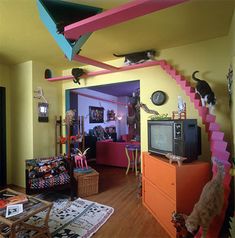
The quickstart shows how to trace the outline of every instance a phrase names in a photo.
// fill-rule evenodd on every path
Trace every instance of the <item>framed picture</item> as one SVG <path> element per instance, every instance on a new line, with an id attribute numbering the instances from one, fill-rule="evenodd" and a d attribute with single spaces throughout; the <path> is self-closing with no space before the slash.
<path id="1" fill-rule="evenodd" d="M 89 106 L 89 123 L 103 123 L 104 121 L 104 109 L 103 107 L 99 107 Z"/>

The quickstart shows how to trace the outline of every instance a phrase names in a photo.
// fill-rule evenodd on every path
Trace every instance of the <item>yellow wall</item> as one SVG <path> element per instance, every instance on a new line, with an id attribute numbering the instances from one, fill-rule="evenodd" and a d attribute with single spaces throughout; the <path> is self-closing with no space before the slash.
<path id="1" fill-rule="evenodd" d="M 11 124 L 12 140 L 9 144 L 11 147 L 12 159 L 13 163 L 11 168 L 12 172 L 12 183 L 20 186 L 25 187 L 25 160 L 37 157 L 51 156 L 54 155 L 55 147 L 55 138 L 54 136 L 55 132 L 54 121 L 55 115 L 61 115 L 61 84 L 60 82 L 52 84 L 48 82 L 44 79 L 44 73 L 46 66 L 39 63 L 30 61 L 17 65 L 11 67 L 11 111 L 12 119 Z M 38 115 L 37 107 L 39 100 L 34 98 L 34 91 L 38 86 L 42 87 L 49 104 L 49 123 L 39 123 L 37 115 Z"/>
<path id="2" fill-rule="evenodd" d="M 11 106 L 10 87 L 10 69 L 8 66 L 4 65 L 0 65 L 0 86 L 5 87 L 6 91 L 6 126 L 7 152 L 7 182 L 10 183 L 12 182 L 11 177 L 12 172 L 11 167 L 11 125 L 10 106 Z"/>
<path id="3" fill-rule="evenodd" d="M 32 158 L 33 154 L 33 122 L 32 87 L 32 62 L 31 61 L 16 65 L 11 67 L 11 115 L 12 119 L 11 122 L 11 126 L 12 140 L 10 144 L 12 153 L 12 182 L 17 185 L 24 186 L 24 181 L 25 167 L 24 160 L 28 158 Z"/>
<path id="4" fill-rule="evenodd" d="M 231 50 L 230 51 L 231 62 L 233 66 L 233 75 L 232 94 L 232 98 L 231 115 L 231 119 L 233 126 L 232 124 L 233 130 L 232 128 L 233 134 L 233 158 L 235 155 L 235 139 L 234 141 L 235 133 L 235 97 L 235 12 L 234 10 L 233 18 L 231 22 L 230 30 L 229 34 L 230 46 Z"/>
<path id="5" fill-rule="evenodd" d="M 62 111 L 61 102 L 61 82 L 51 83 L 44 79 L 44 74 L 46 66 L 42 64 L 37 62 L 33 62 L 33 90 L 37 90 L 37 87 L 42 87 L 43 91 L 44 91 L 44 95 L 47 100 L 49 104 L 49 123 L 38 122 L 38 102 L 44 102 L 43 100 L 35 99 L 33 101 L 33 149 L 34 147 L 33 156 L 34 158 L 38 157 L 51 156 L 55 155 L 55 116 L 60 116 Z M 52 70 L 54 75 L 59 75 L 62 73 Z"/>
<path id="6" fill-rule="evenodd" d="M 217 121 L 225 133 L 226 140 L 230 141 L 231 137 L 231 125 L 228 104 L 227 88 L 226 79 L 227 67 L 229 63 L 229 53 L 228 38 L 224 37 L 215 39 L 161 51 L 159 59 L 166 59 L 172 64 L 185 76 L 190 79 L 191 75 L 194 70 L 199 70 L 201 74 L 200 78 L 207 80 L 214 90 L 218 100 L 216 108 Z M 177 96 L 182 95 L 187 104 L 187 118 L 197 118 L 198 114 L 193 105 L 185 95 L 179 86 L 158 66 L 139 69 L 129 71 L 98 76 L 89 78 L 85 80 L 81 80 L 81 84 L 79 87 L 89 87 L 89 86 L 128 81 L 140 79 L 140 92 L 141 102 L 145 103 L 149 108 L 157 110 L 160 113 L 167 113 L 170 117 L 172 112 L 177 109 Z M 150 115 L 141 110 L 141 147 L 143 151 L 147 150 L 147 120 Z M 162 90 L 166 92 L 169 98 L 167 102 L 161 106 L 155 106 L 151 103 L 150 96 L 155 90 Z M 203 159 L 209 159 L 209 146 L 207 142 L 207 136 L 203 131 L 202 135 L 203 139 Z M 65 97 L 64 92 L 66 89 L 78 87 L 71 80 L 63 81 L 63 86 L 62 90 L 63 94 L 63 100 Z M 118 65 L 122 65 L 122 59 L 107 63 Z M 71 69 L 63 72 L 66 75 L 71 75 Z M 201 126 L 201 121 L 199 118 L 199 123 Z M 89 71 L 89 67 L 85 69 Z M 63 103 L 63 108 L 65 107 Z"/>

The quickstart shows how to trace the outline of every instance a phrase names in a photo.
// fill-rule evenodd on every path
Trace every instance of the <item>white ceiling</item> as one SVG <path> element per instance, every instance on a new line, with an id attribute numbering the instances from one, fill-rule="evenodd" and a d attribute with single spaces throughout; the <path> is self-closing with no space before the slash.
<path id="1" fill-rule="evenodd" d="M 127 53 L 150 49 L 160 50 L 227 35 L 229 30 L 230 25 L 235 5 L 235 0 L 192 0 L 182 4 L 149 14 L 127 22 L 103 29 L 93 33 L 82 48 L 81 55 L 100 61 L 105 61 L 114 59 L 113 53 Z M 42 62 L 59 69 L 71 68 L 80 65 L 79 62 L 72 62 L 67 60 L 53 38 L 39 18 L 36 2 L 36 0 L 0 0 L 0 64 L 15 64 L 31 60 Z M 126 0 L 72 0 L 71 2 L 99 7 L 106 9 L 114 8 L 127 2 Z"/>

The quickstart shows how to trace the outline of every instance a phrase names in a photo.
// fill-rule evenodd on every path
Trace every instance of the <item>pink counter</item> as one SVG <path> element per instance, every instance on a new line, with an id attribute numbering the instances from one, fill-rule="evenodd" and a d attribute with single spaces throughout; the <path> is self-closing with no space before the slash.
<path id="1" fill-rule="evenodd" d="M 96 144 L 96 163 L 99 164 L 115 166 L 120 167 L 127 167 L 127 160 L 125 150 L 125 146 L 128 144 L 141 144 L 138 142 L 106 142 L 98 141 Z"/>

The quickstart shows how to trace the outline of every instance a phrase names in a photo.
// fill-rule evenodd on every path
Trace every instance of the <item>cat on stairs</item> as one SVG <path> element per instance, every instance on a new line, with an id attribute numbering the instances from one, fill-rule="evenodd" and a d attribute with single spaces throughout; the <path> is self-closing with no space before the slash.
<path id="1" fill-rule="evenodd" d="M 194 71 L 192 75 L 192 79 L 197 82 L 196 87 L 196 93 L 200 94 L 202 106 L 206 106 L 206 104 L 208 104 L 210 113 L 213 114 L 215 103 L 216 105 L 216 98 L 214 93 L 209 84 L 204 80 L 202 80 L 198 78 L 195 76 L 199 71 Z"/>

